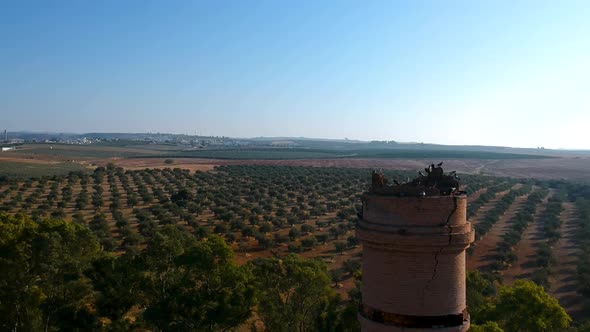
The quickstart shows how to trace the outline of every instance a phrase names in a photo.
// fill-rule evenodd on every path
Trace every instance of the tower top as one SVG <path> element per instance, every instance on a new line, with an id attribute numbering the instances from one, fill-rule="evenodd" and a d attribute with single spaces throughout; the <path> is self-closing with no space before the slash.
<path id="1" fill-rule="evenodd" d="M 419 176 L 416 178 L 403 183 L 393 180 L 393 185 L 388 185 L 388 180 L 381 170 L 372 172 L 372 183 L 369 192 L 376 194 L 389 196 L 406 197 L 444 196 L 457 195 L 461 195 L 466 194 L 460 190 L 460 180 L 455 171 L 445 174 L 442 167 L 443 161 L 435 165 L 431 164 L 424 169 L 426 173 L 418 172 Z"/>
<path id="2" fill-rule="evenodd" d="M 445 175 L 441 164 L 431 165 L 415 179 L 402 183 L 396 181 L 390 186 L 381 171 L 373 171 L 371 188 L 362 196 L 363 208 L 356 229 L 356 235 L 363 245 L 362 300 L 358 316 L 362 332 L 398 332 L 411 331 L 466 332 L 470 325 L 466 302 L 465 271 L 465 251 L 474 240 L 474 229 L 467 219 L 467 197 L 459 188 L 459 180 L 453 171 Z"/>

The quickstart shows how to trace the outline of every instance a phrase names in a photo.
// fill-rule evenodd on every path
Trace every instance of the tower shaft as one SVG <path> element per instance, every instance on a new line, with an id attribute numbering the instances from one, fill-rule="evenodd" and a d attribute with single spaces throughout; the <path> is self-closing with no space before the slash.
<path id="1" fill-rule="evenodd" d="M 473 228 L 466 218 L 466 195 L 414 197 L 400 197 L 368 193 L 363 196 L 363 216 L 357 228 L 357 236 L 363 244 L 362 303 L 359 314 L 359 318 L 363 332 L 384 331 L 437 331 L 460 332 L 467 331 L 469 327 L 469 317 L 466 304 L 465 273 L 465 251 L 475 238 Z"/>

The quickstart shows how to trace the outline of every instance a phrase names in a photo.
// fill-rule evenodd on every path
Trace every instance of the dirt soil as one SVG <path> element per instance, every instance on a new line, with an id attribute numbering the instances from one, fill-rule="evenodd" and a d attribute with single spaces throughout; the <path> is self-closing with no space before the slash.
<path id="1" fill-rule="evenodd" d="M 544 212 L 548 199 L 554 194 L 551 191 L 541 204 L 537 205 L 533 220 L 524 232 L 521 241 L 515 246 L 514 251 L 518 257 L 516 262 L 507 269 L 503 274 L 503 282 L 508 285 L 513 285 L 516 280 L 526 278 L 530 278 L 536 267 L 535 262 L 537 249 L 540 242 L 543 238 L 543 225 L 540 219 Z"/>
<path id="2" fill-rule="evenodd" d="M 563 203 L 564 209 L 560 217 L 564 221 L 561 227 L 562 236 L 555 246 L 554 253 L 556 259 L 556 263 L 553 268 L 554 272 L 550 279 L 551 288 L 550 293 L 557 298 L 561 305 L 575 320 L 584 317 L 584 308 L 587 304 L 583 297 L 578 295 L 577 288 L 578 283 L 576 278 L 577 258 L 579 251 L 575 238 L 577 226 L 576 221 L 575 207 L 573 203 L 569 202 Z"/>
<path id="3" fill-rule="evenodd" d="M 195 162 L 190 158 L 174 158 L 172 164 L 168 164 L 164 161 L 167 159 L 155 158 L 113 158 L 111 159 L 94 161 L 97 166 L 104 166 L 110 162 L 129 170 L 136 170 L 148 168 L 155 168 L 159 169 L 168 168 L 178 168 L 187 169 L 191 171 L 207 171 L 211 170 L 216 166 L 221 165 L 214 162 L 205 163 L 199 162 Z M 202 160 L 206 162 L 210 160 Z"/>
<path id="4" fill-rule="evenodd" d="M 494 262 L 494 253 L 501 239 L 502 235 L 508 231 L 510 227 L 509 220 L 515 216 L 518 210 L 528 197 L 527 195 L 517 197 L 507 210 L 492 227 L 488 233 L 484 237 L 480 238 L 474 246 L 474 250 L 472 255 L 468 256 L 467 261 L 467 269 L 472 270 L 481 269 Z"/>
<path id="5" fill-rule="evenodd" d="M 590 158 L 578 157 L 574 158 L 532 159 L 494 160 L 468 159 L 445 160 L 445 168 L 463 173 L 516 177 L 521 178 L 558 179 L 590 181 Z M 105 164 L 109 162 L 113 162 L 122 167 L 178 167 L 192 169 L 198 169 L 196 165 L 206 165 L 204 167 L 213 167 L 219 165 L 272 165 L 295 166 L 331 167 L 376 168 L 410 170 L 422 169 L 424 165 L 431 161 L 420 159 L 309 159 L 283 160 L 229 160 L 190 158 L 176 158 L 173 165 L 164 165 L 164 159 L 154 158 L 131 158 L 123 159 L 95 160 L 97 164 Z"/>
<path id="6" fill-rule="evenodd" d="M 174 163 L 170 165 L 164 163 L 165 158 L 98 158 L 89 156 L 75 158 L 75 161 L 88 166 L 98 165 L 103 166 L 111 162 L 128 169 L 177 167 L 193 170 L 209 170 L 218 165 L 274 165 L 328 167 L 375 168 L 410 170 L 422 169 L 424 165 L 437 160 L 415 159 L 383 159 L 379 158 L 367 159 L 355 158 L 321 159 L 263 160 L 229 160 L 194 158 L 173 158 Z M 557 179 L 576 180 L 590 182 L 590 157 L 584 156 L 543 159 L 504 159 L 500 160 L 478 159 L 454 159 L 445 160 L 445 168 L 463 173 L 516 177 L 522 178 Z M 0 153 L 0 161 L 9 161 L 38 163 L 72 161 L 70 157 L 58 154 L 52 155 L 36 153 L 34 149 L 23 148 L 17 152 L 8 152 Z M 107 153 L 114 150 L 120 153 L 149 153 L 148 149 L 126 148 L 97 147 L 96 151 Z M 53 147 L 56 151 L 77 150 L 83 151 L 82 147 L 65 145 Z M 162 151 L 151 151 L 155 156 Z"/>
<path id="7" fill-rule="evenodd" d="M 63 162 L 63 160 L 50 158 L 37 158 L 33 156 L 17 156 L 6 154 L 4 155 L 0 155 L 0 162 L 13 162 L 18 163 L 41 164 L 54 164 L 58 163 Z"/>

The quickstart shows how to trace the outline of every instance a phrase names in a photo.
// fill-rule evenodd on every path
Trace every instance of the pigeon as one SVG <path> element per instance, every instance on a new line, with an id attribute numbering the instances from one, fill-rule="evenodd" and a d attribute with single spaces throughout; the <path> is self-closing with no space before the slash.
<path id="1" fill-rule="evenodd" d="M 460 179 L 455 173 L 454 177 L 456 180 L 460 180 Z"/>
<path id="2" fill-rule="evenodd" d="M 393 180 L 394 184 L 396 185 L 400 185 L 400 184 L 397 180 Z"/>
<path id="3" fill-rule="evenodd" d="M 441 167 L 443 163 L 444 162 L 441 162 L 437 164 L 437 167 Z"/>

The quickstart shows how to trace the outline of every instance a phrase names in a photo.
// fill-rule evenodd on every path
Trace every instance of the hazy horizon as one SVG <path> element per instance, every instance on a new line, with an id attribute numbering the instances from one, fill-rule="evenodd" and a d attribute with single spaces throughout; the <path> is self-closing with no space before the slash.
<path id="1" fill-rule="evenodd" d="M 590 3 L 583 1 L 560 3 L 534 1 L 462 2 L 345 1 L 316 3 L 308 1 L 287 4 L 269 1 L 219 2 L 170 2 L 118 1 L 56 3 L 16 1 L 0 3 L 0 37 L 4 49 L 0 54 L 0 128 L 17 131 L 88 133 L 93 132 L 163 132 L 236 137 L 302 137 L 361 140 L 387 140 L 441 144 L 590 149 L 590 143 L 583 136 L 590 118 L 590 39 L 586 37 L 590 27 Z"/>

